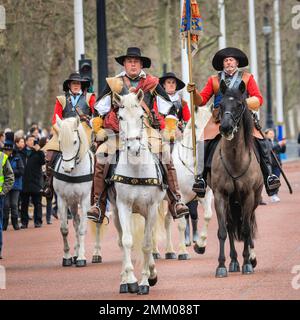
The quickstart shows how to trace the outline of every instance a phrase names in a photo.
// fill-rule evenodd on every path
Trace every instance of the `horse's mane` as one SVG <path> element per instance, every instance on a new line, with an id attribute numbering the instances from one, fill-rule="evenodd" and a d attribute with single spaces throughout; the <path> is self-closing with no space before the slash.
<path id="1" fill-rule="evenodd" d="M 73 132 L 76 127 L 76 125 L 77 119 L 72 117 L 63 120 L 62 123 L 59 133 L 59 138 L 61 142 L 62 145 L 66 145 L 70 147 L 70 148 L 73 147 Z M 81 123 L 80 122 L 77 128 L 81 142 L 80 150 L 79 154 L 79 158 L 82 159 L 84 155 L 85 155 L 89 148 L 87 136 Z"/>
<path id="2" fill-rule="evenodd" d="M 253 128 L 254 126 L 252 116 L 250 111 L 246 105 L 245 110 L 245 111 L 243 115 L 243 126 L 245 143 L 246 147 L 251 149 L 252 147 L 253 149 Z"/>

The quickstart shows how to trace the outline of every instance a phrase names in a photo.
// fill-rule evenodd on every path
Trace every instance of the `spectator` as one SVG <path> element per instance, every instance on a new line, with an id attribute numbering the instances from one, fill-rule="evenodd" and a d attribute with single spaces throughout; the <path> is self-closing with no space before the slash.
<path id="1" fill-rule="evenodd" d="M 298 141 L 297 141 L 299 145 L 300 145 L 300 133 L 299 131 L 298 137 Z M 300 146 L 298 148 L 298 155 L 300 158 Z"/>
<path id="2" fill-rule="evenodd" d="M 20 191 L 22 190 L 22 177 L 24 173 L 24 165 L 22 159 L 20 155 L 14 147 L 14 132 L 9 132 L 5 134 L 6 137 L 3 148 L 4 152 L 8 157 L 10 163 L 13 170 L 15 181 L 12 189 L 6 194 L 5 198 L 4 209 L 3 226 L 3 230 L 7 230 L 9 219 L 9 214 L 11 210 L 11 221 L 12 225 L 15 230 L 19 230 L 18 217 L 19 217 L 18 208 L 18 203 Z"/>
<path id="3" fill-rule="evenodd" d="M 24 173 L 23 182 L 21 210 L 21 220 L 22 224 L 21 228 L 26 229 L 28 226 L 28 222 L 29 218 L 28 213 L 29 200 L 31 196 L 34 207 L 34 224 L 36 228 L 41 227 L 42 225 L 42 211 L 41 196 L 40 191 L 42 187 L 42 167 L 45 163 L 45 158 L 44 154 L 40 149 L 38 142 L 34 136 L 28 136 L 26 139 L 26 145 L 25 149 L 26 155 L 25 171 Z"/>
<path id="4" fill-rule="evenodd" d="M 2 229 L 3 213 L 4 201 L 4 197 L 9 191 L 12 187 L 14 183 L 14 176 L 13 171 L 9 162 L 8 159 L 7 155 L 0 151 L 0 259 L 2 259 L 2 248 L 3 244 L 2 235 Z"/>
<path id="5" fill-rule="evenodd" d="M 56 217 L 57 217 L 52 208 L 52 204 L 53 196 L 51 197 L 45 197 L 46 199 L 46 218 L 47 224 L 52 224 L 51 219 L 52 215 Z M 39 142 L 39 143 L 41 150 L 46 144 L 49 140 L 47 137 L 42 137 Z M 43 172 L 43 185 L 45 184 L 46 178 L 46 167 L 45 164 L 42 168 Z"/>
<path id="6" fill-rule="evenodd" d="M 285 153 L 286 149 L 286 140 L 284 139 L 280 141 L 279 141 L 275 138 L 275 134 L 274 129 L 270 128 L 265 130 L 265 135 L 269 142 L 271 150 L 273 150 L 274 153 L 281 167 L 281 160 L 280 155 L 281 153 Z M 277 163 L 275 159 L 274 160 L 272 156 L 272 173 L 279 177 L 280 175 L 280 168 Z M 275 194 L 270 197 L 271 198 L 271 202 L 278 202 L 281 200 L 280 199 L 277 194 Z"/>
<path id="7" fill-rule="evenodd" d="M 0 131 L 0 149 L 2 149 L 4 145 L 5 136 L 4 131 Z"/>

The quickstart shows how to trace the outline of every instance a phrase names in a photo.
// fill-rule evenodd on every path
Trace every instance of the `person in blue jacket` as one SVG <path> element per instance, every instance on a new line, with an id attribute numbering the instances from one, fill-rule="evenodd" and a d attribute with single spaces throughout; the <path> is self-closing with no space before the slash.
<path id="1" fill-rule="evenodd" d="M 11 213 L 11 223 L 15 231 L 20 229 L 18 222 L 19 213 L 18 210 L 18 203 L 20 192 L 22 189 L 22 177 L 24 173 L 24 165 L 21 156 L 16 149 L 14 149 L 14 132 L 7 132 L 5 135 L 5 140 L 3 150 L 3 152 L 7 154 L 10 164 L 13 170 L 15 181 L 13 186 L 11 190 L 5 195 L 4 204 L 3 226 L 3 230 L 7 230 L 9 220 L 9 216 Z"/>

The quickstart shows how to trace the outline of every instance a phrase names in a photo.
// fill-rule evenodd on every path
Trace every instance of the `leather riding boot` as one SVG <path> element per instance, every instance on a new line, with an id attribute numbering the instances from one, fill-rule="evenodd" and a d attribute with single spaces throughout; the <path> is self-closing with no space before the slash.
<path id="1" fill-rule="evenodd" d="M 54 191 L 53 188 L 53 172 L 56 158 L 59 153 L 58 151 L 50 150 L 49 149 L 46 153 L 45 157 L 46 165 L 46 178 L 44 186 L 41 192 L 44 197 L 51 199 L 53 196 Z"/>
<path id="2" fill-rule="evenodd" d="M 192 189 L 200 198 L 204 198 L 206 193 L 206 189 L 207 185 L 206 180 L 206 170 L 204 170 L 202 174 L 197 175 L 195 178 L 195 182 L 193 185 Z"/>
<path id="3" fill-rule="evenodd" d="M 107 166 L 109 167 L 109 163 L 101 164 L 97 162 L 96 161 L 95 170 L 93 181 L 93 194 L 92 196 L 93 200 L 93 204 L 87 213 L 87 217 L 97 223 L 102 223 L 105 216 L 106 207 L 107 191 L 105 180 L 106 175 L 107 171 L 108 171 Z"/>
<path id="4" fill-rule="evenodd" d="M 274 194 L 278 193 L 278 190 L 281 185 L 279 178 L 274 174 L 272 173 L 271 156 L 271 152 L 270 148 L 266 139 L 260 139 L 256 138 L 255 140 L 256 142 L 257 148 L 259 152 L 261 161 L 260 160 L 260 165 L 264 179 L 265 186 L 267 194 L 271 196 Z"/>
<path id="5" fill-rule="evenodd" d="M 182 202 L 181 201 L 181 196 L 178 183 L 176 171 L 172 159 L 171 159 L 169 164 L 166 164 L 167 174 L 167 181 L 169 188 L 168 186 L 167 192 L 169 200 L 169 209 L 173 217 L 173 219 L 177 219 L 187 214 L 189 214 L 189 210 L 187 206 Z"/>

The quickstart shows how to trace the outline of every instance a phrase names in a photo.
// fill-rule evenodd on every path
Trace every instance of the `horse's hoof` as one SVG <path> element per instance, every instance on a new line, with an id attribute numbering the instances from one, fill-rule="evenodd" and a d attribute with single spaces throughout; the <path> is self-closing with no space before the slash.
<path id="1" fill-rule="evenodd" d="M 73 264 L 76 264 L 77 258 L 77 256 L 73 256 L 72 261 Z"/>
<path id="2" fill-rule="evenodd" d="M 191 246 L 191 242 L 185 242 L 185 246 L 187 247 Z"/>
<path id="3" fill-rule="evenodd" d="M 231 261 L 229 265 L 229 272 L 240 272 L 240 266 L 238 262 L 239 261 Z"/>
<path id="4" fill-rule="evenodd" d="M 253 268 L 255 268 L 257 264 L 257 260 L 255 257 L 254 259 L 250 259 L 251 264 Z"/>
<path id="5" fill-rule="evenodd" d="M 159 253 L 152 253 L 153 257 L 155 260 L 160 259 L 161 259 L 161 257 Z"/>
<path id="6" fill-rule="evenodd" d="M 184 254 L 179 254 L 178 256 L 178 260 L 190 260 L 191 259 L 188 253 Z"/>
<path id="7" fill-rule="evenodd" d="M 76 267 L 85 267 L 86 265 L 86 260 L 77 260 L 76 263 Z"/>
<path id="8" fill-rule="evenodd" d="M 226 267 L 218 267 L 216 271 L 216 275 L 214 275 L 218 278 L 228 277 L 227 276 L 227 271 Z"/>
<path id="9" fill-rule="evenodd" d="M 102 257 L 99 255 L 94 255 L 92 258 L 92 263 L 102 263 Z"/>
<path id="10" fill-rule="evenodd" d="M 145 285 L 140 285 L 142 286 L 139 286 L 137 294 L 140 295 L 148 295 L 149 293 L 149 286 Z"/>
<path id="11" fill-rule="evenodd" d="M 134 282 L 136 283 L 130 283 L 126 284 L 128 285 L 128 292 L 131 293 L 138 293 L 139 289 L 138 282 Z"/>
<path id="12" fill-rule="evenodd" d="M 251 263 L 247 264 L 246 264 L 242 266 L 242 274 L 249 274 L 254 273 L 253 267 Z"/>
<path id="13" fill-rule="evenodd" d="M 204 254 L 205 252 L 205 248 L 207 247 L 199 247 L 197 243 L 195 243 L 194 246 L 194 251 L 198 254 Z"/>
<path id="14" fill-rule="evenodd" d="M 165 253 L 165 259 L 177 259 L 176 254 L 173 252 L 168 252 L 170 253 Z"/>
<path id="15" fill-rule="evenodd" d="M 72 265 L 72 258 L 67 258 L 69 259 L 63 258 L 62 266 L 65 267 L 73 266 Z"/>
<path id="16" fill-rule="evenodd" d="M 148 280 L 150 286 L 154 286 L 157 282 L 158 281 L 158 277 L 156 275 L 156 277 L 151 279 L 150 277 Z"/>
<path id="17" fill-rule="evenodd" d="M 120 294 L 124 293 L 128 293 L 128 285 L 126 284 L 121 284 L 120 287 L 120 291 L 119 292 Z"/>

